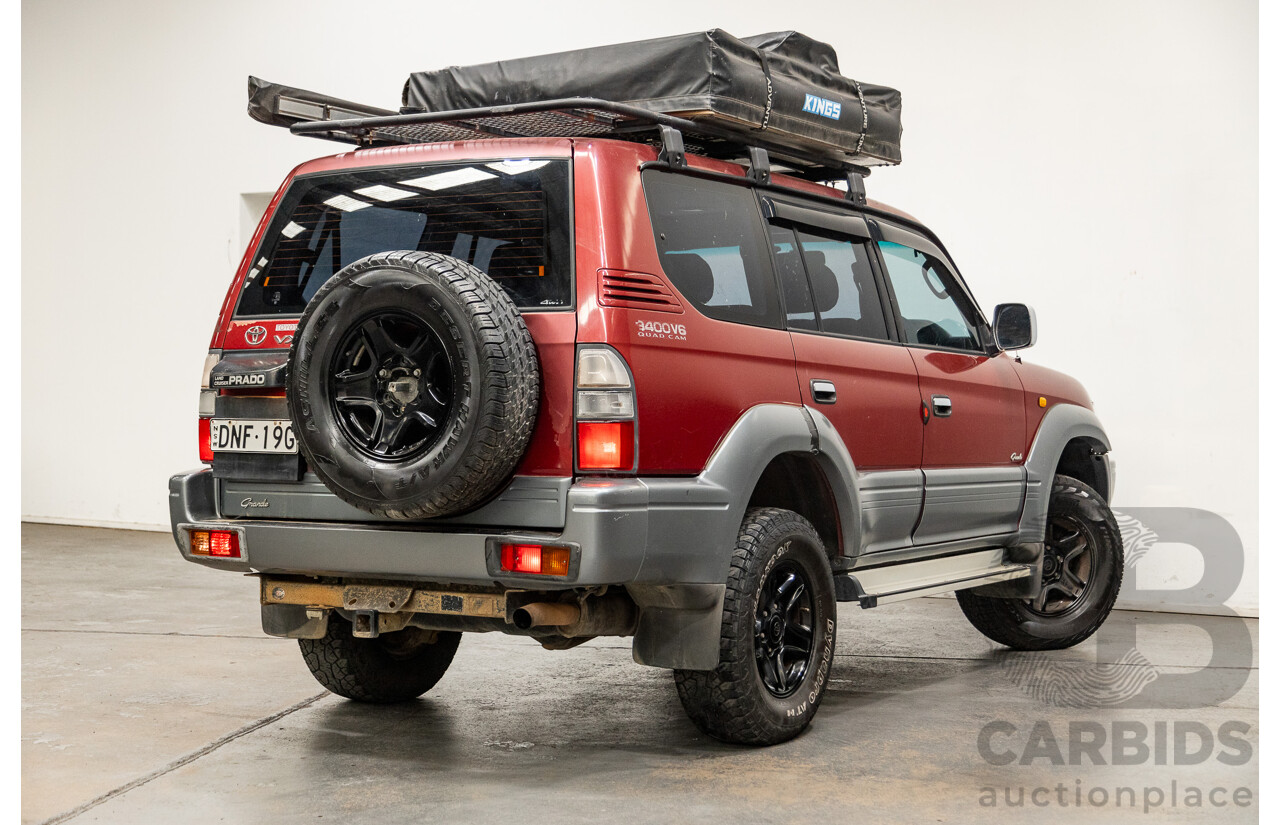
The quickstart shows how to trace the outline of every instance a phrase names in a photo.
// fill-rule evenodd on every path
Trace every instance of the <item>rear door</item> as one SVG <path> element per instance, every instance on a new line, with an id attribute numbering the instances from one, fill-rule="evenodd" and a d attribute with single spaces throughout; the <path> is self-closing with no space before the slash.
<path id="1" fill-rule="evenodd" d="M 778 269 L 803 402 L 829 419 L 840 434 L 859 473 L 859 491 L 863 516 L 863 553 L 907 546 L 920 511 L 922 491 L 921 461 L 923 430 L 917 374 L 910 354 L 895 339 L 884 286 L 878 282 L 867 223 L 859 216 L 771 197 L 764 200 L 775 264 Z"/>
<path id="2" fill-rule="evenodd" d="M 915 545 L 989 536 L 1015 531 L 1021 511 L 1025 483 L 1021 451 L 1025 442 L 1025 420 L 1021 384 L 1008 358 L 990 347 L 981 313 L 941 249 L 920 235 L 885 222 L 877 222 L 882 236 L 877 245 L 889 287 L 896 321 L 919 376 L 920 399 L 930 413 L 923 429 L 924 508 L 912 538 Z"/>
<path id="3" fill-rule="evenodd" d="M 538 351 L 541 374 L 540 408 L 535 431 L 512 484 L 524 486 L 541 505 L 538 527 L 563 525 L 563 500 L 548 499 L 548 488 L 565 489 L 573 472 L 571 418 L 558 412 L 572 409 L 576 320 L 573 291 L 572 176 L 567 158 L 500 158 L 331 169 L 294 178 L 267 222 L 240 289 L 227 296 L 234 313 L 226 322 L 223 344 L 228 376 L 248 368 L 234 362 L 237 349 L 252 364 L 254 359 L 283 364 L 304 308 L 323 284 L 349 264 L 371 254 L 400 250 L 434 252 L 455 257 L 481 269 L 497 282 L 520 309 Z M 374 520 L 332 495 L 312 473 L 303 474 L 300 454 L 237 452 L 223 440 L 213 454 L 213 472 L 220 482 L 223 515 L 245 517 Z M 223 390 L 216 403 L 215 420 L 269 424 L 288 419 L 282 368 L 267 377 L 272 383 Z"/>

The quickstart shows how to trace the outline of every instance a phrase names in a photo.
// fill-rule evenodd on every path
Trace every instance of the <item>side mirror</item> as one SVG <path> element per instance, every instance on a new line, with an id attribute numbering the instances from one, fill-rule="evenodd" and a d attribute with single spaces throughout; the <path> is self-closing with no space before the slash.
<path id="1" fill-rule="evenodd" d="M 998 305 L 994 310 L 993 328 L 997 347 L 1002 350 L 1014 350 L 1026 348 L 1034 345 L 1036 341 L 1036 318 L 1034 310 L 1024 304 L 1011 303 Z"/>

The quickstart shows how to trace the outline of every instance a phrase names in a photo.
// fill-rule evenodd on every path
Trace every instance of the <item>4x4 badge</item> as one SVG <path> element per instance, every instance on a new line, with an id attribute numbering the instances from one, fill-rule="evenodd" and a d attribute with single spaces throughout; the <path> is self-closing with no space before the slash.
<path id="1" fill-rule="evenodd" d="M 256 325 L 247 329 L 245 333 L 246 341 L 251 345 L 258 345 L 264 340 L 267 334 L 267 329 L 260 325 Z"/>

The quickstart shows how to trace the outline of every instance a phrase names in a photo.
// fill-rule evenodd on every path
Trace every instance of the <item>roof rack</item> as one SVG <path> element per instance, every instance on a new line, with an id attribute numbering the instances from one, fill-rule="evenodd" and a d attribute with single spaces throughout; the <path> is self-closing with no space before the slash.
<path id="1" fill-rule="evenodd" d="M 654 112 L 639 107 L 596 98 L 580 97 L 448 111 L 403 111 L 397 114 L 297 89 L 281 87 L 250 78 L 250 115 L 263 122 L 290 128 L 293 133 L 368 147 L 484 139 L 532 137 L 602 137 L 646 143 L 658 147 L 662 162 L 683 167 L 686 145 L 696 154 L 745 163 L 754 178 L 767 180 L 771 165 L 779 165 L 805 179 L 817 181 L 846 180 L 852 189 L 871 171 L 838 155 L 784 145 L 763 135 L 751 136 L 705 121 Z"/>

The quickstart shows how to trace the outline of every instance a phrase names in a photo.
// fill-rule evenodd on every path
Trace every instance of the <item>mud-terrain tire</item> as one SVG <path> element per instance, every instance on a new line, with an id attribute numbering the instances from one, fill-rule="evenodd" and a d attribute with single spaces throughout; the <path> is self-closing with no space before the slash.
<path id="1" fill-rule="evenodd" d="M 353 637 L 351 623 L 335 615 L 330 618 L 325 636 L 318 639 L 300 639 L 299 644 L 305 662 L 316 680 L 329 691 L 355 701 L 384 704 L 411 700 L 429 691 L 442 677 L 453 659 L 461 638 L 460 632 L 426 631 L 413 627 L 367 639 Z"/>
<path id="2" fill-rule="evenodd" d="M 538 409 L 539 377 L 535 346 L 517 308 L 501 288 L 481 270 L 454 258 L 426 252 L 390 252 L 366 257 L 345 267 L 316 292 L 299 322 L 288 361 L 288 404 L 301 452 L 310 467 L 336 496 L 361 510 L 384 517 L 407 519 L 453 515 L 481 504 L 509 478 L 528 447 Z"/>
<path id="3" fill-rule="evenodd" d="M 816 530 L 806 519 L 791 511 L 774 508 L 752 508 L 746 513 L 732 558 L 723 608 L 719 666 L 713 671 L 676 670 L 674 675 L 679 697 L 688 716 L 702 731 L 725 742 L 754 745 L 772 745 L 794 738 L 809 724 L 825 693 L 834 654 L 836 606 L 831 568 Z"/>
<path id="4" fill-rule="evenodd" d="M 1118 525 L 1106 501 L 1087 484 L 1066 476 L 1055 475 L 1049 506 L 1043 576 L 1044 592 L 1039 600 L 990 597 L 963 590 L 956 594 L 960 607 L 971 624 L 991 640 L 1018 650 L 1031 651 L 1069 648 L 1092 636 L 1107 618 L 1120 591 L 1124 569 L 1123 546 Z"/>

